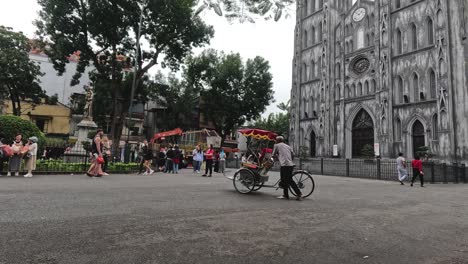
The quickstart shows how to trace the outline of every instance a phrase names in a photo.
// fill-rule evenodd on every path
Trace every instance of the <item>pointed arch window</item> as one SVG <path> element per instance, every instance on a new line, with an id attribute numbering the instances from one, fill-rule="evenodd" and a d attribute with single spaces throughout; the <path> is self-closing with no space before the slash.
<path id="1" fill-rule="evenodd" d="M 304 30 L 303 37 L 303 47 L 304 49 L 308 47 L 308 38 L 309 40 L 308 31 L 306 30 Z"/>
<path id="2" fill-rule="evenodd" d="M 323 30 L 322 26 L 323 28 L 321 21 L 318 26 L 318 32 L 317 41 L 320 42 L 322 41 Z"/>
<path id="3" fill-rule="evenodd" d="M 377 84 L 375 79 L 372 79 L 371 83 L 370 92 L 371 93 L 375 93 L 375 92 L 377 89 Z"/>
<path id="4" fill-rule="evenodd" d="M 311 32 L 311 42 L 313 46 L 316 42 L 316 36 L 315 27 L 312 27 Z"/>
<path id="5" fill-rule="evenodd" d="M 341 88 L 339 84 L 338 84 L 336 88 L 335 95 L 335 100 L 339 100 L 341 96 Z"/>
<path id="6" fill-rule="evenodd" d="M 302 82 L 306 82 L 307 80 L 307 74 L 308 76 L 307 68 L 307 64 L 305 63 L 303 63 L 302 68 Z"/>
<path id="7" fill-rule="evenodd" d="M 395 140 L 397 142 L 401 142 L 402 140 L 402 130 L 401 121 L 398 117 L 395 122 L 395 132 L 394 130 Z"/>
<path id="8" fill-rule="evenodd" d="M 413 84 L 412 86 L 414 94 L 414 99 L 413 97 L 414 102 L 418 102 L 420 98 L 419 89 L 419 78 L 417 74 L 415 72 L 413 75 Z"/>
<path id="9" fill-rule="evenodd" d="M 316 67 L 315 63 L 312 59 L 311 64 L 310 75 L 311 79 L 314 79 L 316 75 L 315 73 Z"/>
<path id="10" fill-rule="evenodd" d="M 431 69 L 430 68 L 429 75 L 429 81 L 430 97 L 433 99 L 435 99 L 437 95 L 436 86 L 436 76 L 435 72 Z"/>
<path id="11" fill-rule="evenodd" d="M 438 140 L 438 129 L 439 131 L 438 122 L 438 115 L 436 114 L 435 113 L 432 119 L 432 140 Z"/>
<path id="12" fill-rule="evenodd" d="M 304 0 L 303 3 L 304 3 L 303 8 L 303 17 L 309 16 L 308 15 L 309 11 L 308 2 L 310 0 Z"/>
<path id="13" fill-rule="evenodd" d="M 402 38 L 402 34 L 400 29 L 397 29 L 396 34 L 396 54 L 402 54 L 402 49 L 403 45 Z"/>
<path id="14" fill-rule="evenodd" d="M 318 0 L 318 9 L 322 9 L 323 7 L 323 0 Z"/>
<path id="15" fill-rule="evenodd" d="M 426 22 L 427 34 L 427 39 L 428 45 L 433 45 L 434 43 L 434 35 L 433 20 L 429 17 L 428 17 Z"/>
<path id="16" fill-rule="evenodd" d="M 316 8 L 316 1 L 315 0 L 311 0 L 311 11 L 312 13 L 315 12 Z"/>
<path id="17" fill-rule="evenodd" d="M 366 79 L 364 86 L 364 93 L 363 91 L 364 95 L 370 94 L 369 93 L 369 83 Z"/>
<path id="18" fill-rule="evenodd" d="M 359 28 L 357 32 L 357 36 L 356 49 L 359 49 L 364 48 L 364 40 L 365 42 L 364 30 L 363 28 Z"/>
<path id="19" fill-rule="evenodd" d="M 401 1 L 399 0 L 395 0 L 395 8 L 397 9 L 401 7 Z"/>
<path id="20" fill-rule="evenodd" d="M 362 84 L 360 83 L 358 83 L 357 90 L 357 96 L 362 96 Z"/>
<path id="21" fill-rule="evenodd" d="M 397 95 L 398 103 L 403 104 L 401 103 L 405 103 L 404 98 L 404 91 L 403 80 L 400 75 L 399 77 L 398 75 L 397 84 Z"/>
<path id="22" fill-rule="evenodd" d="M 411 27 L 412 43 L 412 50 L 417 50 L 418 46 L 417 32 L 417 28 L 415 24 L 413 23 Z"/>
<path id="23" fill-rule="evenodd" d="M 339 63 L 336 64 L 335 75 L 336 79 L 339 79 L 341 75 L 341 67 Z"/>

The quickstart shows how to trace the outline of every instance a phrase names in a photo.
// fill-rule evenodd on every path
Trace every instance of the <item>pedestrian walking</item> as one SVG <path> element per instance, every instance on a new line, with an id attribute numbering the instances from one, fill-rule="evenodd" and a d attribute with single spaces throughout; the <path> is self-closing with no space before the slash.
<path id="1" fill-rule="evenodd" d="M 161 147 L 158 154 L 158 165 L 160 173 L 165 171 L 166 157 L 166 153 L 164 148 L 162 147 Z"/>
<path id="2" fill-rule="evenodd" d="M 193 161 L 193 169 L 194 173 L 200 173 L 201 166 L 203 161 L 204 154 L 200 146 L 201 145 L 197 145 L 195 149 L 192 151 Z"/>
<path id="3" fill-rule="evenodd" d="M 220 156 L 219 158 L 219 153 L 216 149 L 215 151 L 214 158 L 214 172 L 218 173 L 219 171 L 219 162 Z"/>
<path id="4" fill-rule="evenodd" d="M 411 187 L 413 187 L 413 184 L 417 177 L 421 178 L 420 179 L 421 187 L 424 187 L 424 174 L 422 165 L 422 161 L 421 161 L 419 156 L 416 156 L 414 160 L 412 162 L 413 173 L 413 177 L 411 181 Z"/>
<path id="5" fill-rule="evenodd" d="M 36 165 L 38 148 L 37 141 L 38 143 L 38 138 L 34 136 L 28 139 L 28 143 L 26 145 L 28 151 L 26 152 L 25 157 L 26 161 L 25 163 L 27 172 L 28 173 L 23 176 L 27 178 L 29 177 L 33 177 L 32 171 L 36 170 Z"/>
<path id="6" fill-rule="evenodd" d="M 213 166 L 214 152 L 213 145 L 211 144 L 209 148 L 205 153 L 205 158 L 206 162 L 205 166 L 206 166 L 205 170 L 205 174 L 201 175 L 204 177 L 209 176 L 207 177 L 212 177 Z M 209 175 L 208 173 L 209 171 Z"/>
<path id="7" fill-rule="evenodd" d="M 108 176 L 108 163 L 111 158 L 111 147 L 110 142 L 107 136 L 103 136 L 102 141 L 102 149 L 103 153 L 104 163 L 102 166 L 103 175 L 106 176 Z"/>
<path id="8" fill-rule="evenodd" d="M 224 173 L 225 172 L 226 162 L 226 154 L 222 148 L 219 154 L 219 169 L 220 173 Z"/>
<path id="9" fill-rule="evenodd" d="M 281 135 L 276 138 L 276 143 L 273 149 L 272 156 L 277 157 L 280 163 L 281 168 L 280 169 L 281 183 L 283 190 L 283 195 L 277 198 L 282 199 L 289 199 L 289 186 L 292 187 L 297 196 L 296 200 L 302 200 L 302 194 L 299 189 L 296 183 L 293 181 L 292 176 L 294 165 L 293 161 L 294 153 L 291 147 L 284 143 L 284 139 Z"/>
<path id="10" fill-rule="evenodd" d="M 402 154 L 400 151 L 399 156 L 396 160 L 397 164 L 398 179 L 402 186 L 403 185 L 404 185 L 403 181 L 408 177 L 408 173 L 407 169 L 406 160 L 403 156 L 403 152 Z"/>
<path id="11" fill-rule="evenodd" d="M 173 173 L 173 160 L 175 156 L 175 152 L 173 147 L 174 146 L 170 145 L 168 151 L 167 149 L 166 158 L 166 167 L 165 172 L 168 173 Z"/>
<path id="12" fill-rule="evenodd" d="M 18 133 L 15 137 L 15 139 L 12 144 L 11 147 L 13 151 L 13 155 L 10 158 L 9 162 L 9 166 L 7 174 L 8 177 L 12 176 L 13 172 L 18 178 L 21 165 L 22 158 L 21 151 L 24 146 L 22 140 L 22 135 Z"/>
<path id="13" fill-rule="evenodd" d="M 143 141 L 141 144 L 138 144 L 138 157 L 137 157 L 139 164 L 139 170 L 138 174 L 142 174 L 143 172 L 145 159 L 144 161 L 144 149 L 143 151 L 144 145 L 145 145 Z"/>
<path id="14" fill-rule="evenodd" d="M 175 145 L 174 150 L 173 167 L 173 173 L 178 175 L 179 165 L 181 161 L 181 152 L 178 146 L 179 145 Z"/>
<path id="15" fill-rule="evenodd" d="M 154 172 L 151 167 L 151 164 L 153 157 L 152 149 L 150 147 L 147 140 L 145 140 L 144 139 L 143 144 L 141 149 L 144 162 L 144 166 L 146 169 L 145 173 L 143 174 L 146 175 L 153 174 Z"/>
<path id="16" fill-rule="evenodd" d="M 104 163 L 102 149 L 102 141 L 103 131 L 102 129 L 98 129 L 96 134 L 92 142 L 92 150 L 91 148 L 92 156 L 92 163 L 88 171 L 87 170 L 87 175 L 90 177 L 100 177 L 103 175 L 102 168 L 102 163 Z"/>

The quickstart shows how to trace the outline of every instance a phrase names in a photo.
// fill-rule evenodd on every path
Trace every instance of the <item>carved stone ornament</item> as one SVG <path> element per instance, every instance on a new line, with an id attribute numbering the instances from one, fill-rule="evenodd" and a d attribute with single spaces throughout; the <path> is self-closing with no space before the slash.
<path id="1" fill-rule="evenodd" d="M 357 74 L 362 74 L 366 72 L 370 67 L 370 62 L 367 58 L 363 57 L 358 57 L 351 62 L 351 67 L 353 71 Z"/>

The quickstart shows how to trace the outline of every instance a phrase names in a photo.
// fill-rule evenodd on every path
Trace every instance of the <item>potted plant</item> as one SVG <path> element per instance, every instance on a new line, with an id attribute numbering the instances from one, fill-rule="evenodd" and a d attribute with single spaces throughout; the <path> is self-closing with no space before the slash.
<path id="1" fill-rule="evenodd" d="M 373 146 L 369 144 L 365 144 L 361 150 L 361 155 L 366 158 L 365 159 L 364 161 L 367 162 L 373 162 L 373 158 L 375 157 L 375 154 Z"/>

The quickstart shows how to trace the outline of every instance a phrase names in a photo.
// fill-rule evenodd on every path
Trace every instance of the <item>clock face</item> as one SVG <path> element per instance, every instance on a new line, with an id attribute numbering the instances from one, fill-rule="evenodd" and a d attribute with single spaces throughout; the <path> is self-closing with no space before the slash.
<path id="1" fill-rule="evenodd" d="M 359 22 L 360 21 L 365 17 L 366 13 L 366 9 L 362 8 L 360 8 L 356 10 L 353 14 L 353 19 L 355 22 Z"/>

